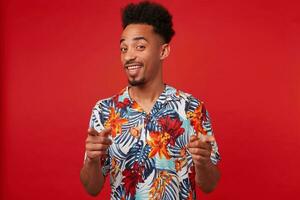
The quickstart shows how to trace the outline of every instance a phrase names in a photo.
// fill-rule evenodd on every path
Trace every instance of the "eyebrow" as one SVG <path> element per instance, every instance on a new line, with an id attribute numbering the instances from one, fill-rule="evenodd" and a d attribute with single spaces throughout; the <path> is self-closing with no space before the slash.
<path id="1" fill-rule="evenodd" d="M 137 36 L 139 37 L 134 37 L 133 40 L 136 41 L 141 40 L 145 40 L 147 43 L 148 41 L 145 37 L 141 36 Z M 120 40 L 120 44 L 124 41 L 126 40 L 123 38 Z"/>

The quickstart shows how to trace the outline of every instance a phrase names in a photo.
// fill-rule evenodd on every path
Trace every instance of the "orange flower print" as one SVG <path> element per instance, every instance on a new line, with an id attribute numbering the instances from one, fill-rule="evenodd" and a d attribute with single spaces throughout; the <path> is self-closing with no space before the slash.
<path id="1" fill-rule="evenodd" d="M 175 160 L 175 162 L 174 160 L 175 166 L 176 172 L 177 172 L 181 171 L 183 166 L 186 165 L 187 161 L 187 149 L 188 148 L 184 147 L 180 149 L 180 158 Z"/>
<path id="2" fill-rule="evenodd" d="M 176 90 L 175 96 L 176 95 L 178 98 L 180 95 L 181 91 L 180 90 Z"/>
<path id="3" fill-rule="evenodd" d="M 170 135 L 168 133 L 152 132 L 150 134 L 151 139 L 147 141 L 148 144 L 151 148 L 151 150 L 148 156 L 151 158 L 155 156 L 158 152 L 158 154 L 161 159 L 163 155 L 166 159 L 170 159 L 171 157 L 167 149 L 167 146 L 170 139 Z"/>
<path id="4" fill-rule="evenodd" d="M 140 135 L 141 129 L 138 127 L 134 127 L 130 129 L 130 134 L 137 139 L 141 136 Z"/>
<path id="5" fill-rule="evenodd" d="M 187 112 L 187 116 L 190 121 L 191 124 L 194 128 L 197 134 L 200 134 L 207 135 L 207 133 L 202 126 L 202 122 L 207 120 L 206 111 L 204 106 L 202 102 L 195 110 L 194 112 L 191 111 Z"/>
<path id="6" fill-rule="evenodd" d="M 107 128 L 112 128 L 111 134 L 113 138 L 117 136 L 116 135 L 121 133 L 123 124 L 128 122 L 128 120 L 124 118 L 120 118 L 120 113 L 116 113 L 114 108 L 112 107 L 111 106 L 110 111 L 109 118 L 107 120 L 104 125 Z"/>
<path id="7" fill-rule="evenodd" d="M 151 158 L 155 156 L 158 152 L 160 159 L 163 155 L 166 159 L 170 159 L 171 157 L 168 151 L 167 145 L 169 144 L 173 146 L 175 145 L 175 142 L 178 137 L 184 133 L 184 129 L 182 127 L 181 129 L 182 122 L 177 118 L 172 119 L 168 116 L 164 117 L 161 117 L 158 121 L 161 127 L 161 132 L 151 132 L 150 135 L 151 139 L 148 142 L 149 146 L 151 146 L 151 150 L 149 154 L 150 159 Z"/>
<path id="8" fill-rule="evenodd" d="M 186 147 L 183 147 L 180 151 L 180 156 L 183 158 L 187 157 L 186 156 Z"/>
<path id="9" fill-rule="evenodd" d="M 193 200 L 193 192 L 191 191 L 190 190 L 189 195 L 187 200 Z"/>
<path id="10" fill-rule="evenodd" d="M 111 171 L 111 175 L 114 180 L 115 180 L 117 175 L 120 171 L 120 167 L 117 162 L 117 160 L 113 157 L 111 161 L 111 167 L 112 165 L 111 169 L 112 167 Z"/>
<path id="11" fill-rule="evenodd" d="M 134 100 L 131 106 L 132 108 L 133 109 L 139 112 L 143 112 L 142 106 L 141 108 L 140 105 L 135 101 Z"/>
<path id="12" fill-rule="evenodd" d="M 177 172 L 181 171 L 183 166 L 187 163 L 187 161 L 184 157 L 183 159 L 177 159 L 173 162 L 175 162 L 175 166 L 176 172 Z"/>
<path id="13" fill-rule="evenodd" d="M 172 175 L 165 171 L 161 171 L 158 176 L 153 183 L 150 190 L 149 195 L 149 199 L 152 200 L 161 200 L 165 191 L 166 187 L 166 185 L 170 184 L 170 183 L 172 179 Z"/>

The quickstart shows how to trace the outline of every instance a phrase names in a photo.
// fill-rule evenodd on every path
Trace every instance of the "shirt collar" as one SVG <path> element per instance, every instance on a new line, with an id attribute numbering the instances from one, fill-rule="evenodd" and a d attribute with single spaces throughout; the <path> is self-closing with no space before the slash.
<path id="1" fill-rule="evenodd" d="M 174 97 L 178 96 L 176 94 L 177 90 L 173 87 L 166 84 L 165 83 L 165 87 L 163 91 L 158 98 L 155 103 L 154 106 L 156 106 L 161 105 L 158 107 L 160 107 L 166 103 L 171 100 L 174 100 Z M 123 102 L 126 99 L 130 99 L 128 100 L 132 103 L 131 104 L 135 101 L 130 97 L 129 92 L 129 90 L 130 86 L 128 86 L 122 90 L 119 94 L 118 99 L 119 102 Z"/>
<path id="2" fill-rule="evenodd" d="M 162 103 L 163 103 L 167 100 L 169 100 L 171 95 L 176 94 L 176 92 L 177 90 L 173 87 L 166 84 L 165 83 L 165 87 L 163 91 L 160 95 L 157 100 L 158 101 Z M 130 96 L 129 94 L 129 90 L 130 86 L 127 86 L 127 87 L 123 89 L 120 93 L 120 97 L 123 97 L 119 100 L 123 101 L 121 100 L 128 98 L 132 103 L 133 101 Z"/>

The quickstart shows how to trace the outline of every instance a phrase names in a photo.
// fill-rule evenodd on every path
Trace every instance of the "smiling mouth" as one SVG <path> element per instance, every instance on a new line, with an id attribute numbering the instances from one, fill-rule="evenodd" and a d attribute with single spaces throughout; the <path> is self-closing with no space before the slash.
<path id="1" fill-rule="evenodd" d="M 133 70 L 143 67 L 143 65 L 127 65 L 129 66 L 124 66 L 129 70 Z"/>

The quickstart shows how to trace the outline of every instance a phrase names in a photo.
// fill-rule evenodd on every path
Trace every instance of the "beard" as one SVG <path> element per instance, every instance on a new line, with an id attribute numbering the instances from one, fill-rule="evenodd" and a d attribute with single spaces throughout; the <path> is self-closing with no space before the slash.
<path id="1" fill-rule="evenodd" d="M 137 80 L 136 79 L 130 80 L 128 78 L 128 83 L 132 86 L 141 86 L 145 84 L 145 78 L 141 78 L 143 79 Z"/>

